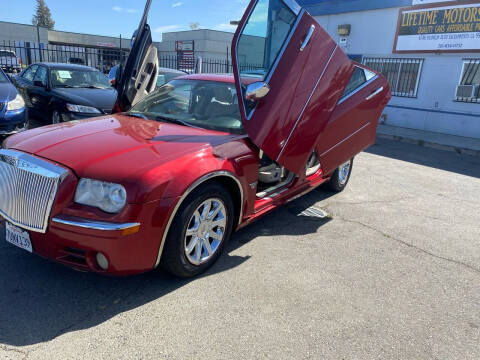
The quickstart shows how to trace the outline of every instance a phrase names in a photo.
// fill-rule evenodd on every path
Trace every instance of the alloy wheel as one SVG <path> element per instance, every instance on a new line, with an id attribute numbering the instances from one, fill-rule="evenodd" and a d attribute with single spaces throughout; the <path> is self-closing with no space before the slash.
<path id="1" fill-rule="evenodd" d="M 349 161 L 341 165 L 338 170 L 339 181 L 340 185 L 344 185 L 347 183 L 349 176 L 351 168 L 351 162 L 349 159 Z"/>
<path id="2" fill-rule="evenodd" d="M 227 226 L 227 214 L 225 205 L 222 200 L 216 198 L 212 198 L 206 200 L 196 209 L 188 223 L 186 231 L 184 244 L 185 250 L 185 254 L 189 262 L 196 266 L 201 265 L 209 261 L 216 253 L 219 249 L 221 244 L 224 240 Z"/>

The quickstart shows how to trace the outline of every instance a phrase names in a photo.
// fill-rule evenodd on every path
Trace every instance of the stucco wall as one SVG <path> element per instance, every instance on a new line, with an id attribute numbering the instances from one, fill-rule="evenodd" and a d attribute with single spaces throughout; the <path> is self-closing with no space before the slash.
<path id="1" fill-rule="evenodd" d="M 409 98 L 393 97 L 385 112 L 387 116 L 387 124 L 463 136 L 480 138 L 480 104 L 454 102 L 455 90 L 460 80 L 464 58 L 480 58 L 480 54 L 425 54 L 397 55 L 392 53 L 395 36 L 399 8 L 386 9 L 356 12 L 316 17 L 317 21 L 328 31 L 335 40 L 339 42 L 338 25 L 345 24 L 351 24 L 352 28 L 345 51 L 349 54 L 367 57 L 399 57 L 420 58 L 424 59 L 423 68 L 421 72 L 417 98 Z"/>

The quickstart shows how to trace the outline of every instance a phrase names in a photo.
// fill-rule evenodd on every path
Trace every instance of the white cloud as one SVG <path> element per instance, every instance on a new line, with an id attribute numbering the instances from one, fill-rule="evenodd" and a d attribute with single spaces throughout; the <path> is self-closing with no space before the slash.
<path id="1" fill-rule="evenodd" d="M 162 33 L 172 31 L 177 30 L 181 28 L 181 25 L 165 25 L 167 26 L 162 26 L 154 29 L 154 32 L 158 33 Z"/>
<path id="2" fill-rule="evenodd" d="M 138 13 L 139 11 L 138 9 L 134 9 L 124 8 L 119 6 L 115 6 L 111 8 L 113 9 L 112 10 L 116 12 L 134 13 Z"/>
<path id="3" fill-rule="evenodd" d="M 228 31 L 232 32 L 236 30 L 237 26 L 226 23 L 222 23 L 215 26 L 214 29 L 224 31 Z"/>
<path id="4" fill-rule="evenodd" d="M 177 3 L 172 4 L 172 8 L 174 8 L 182 6 L 184 4 L 181 2 L 175 2 Z"/>

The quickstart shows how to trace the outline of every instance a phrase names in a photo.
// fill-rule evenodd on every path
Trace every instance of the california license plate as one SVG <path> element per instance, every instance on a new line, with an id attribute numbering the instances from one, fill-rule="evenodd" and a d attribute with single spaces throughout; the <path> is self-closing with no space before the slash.
<path id="1" fill-rule="evenodd" d="M 23 230 L 18 227 L 11 224 L 7 222 L 6 225 L 6 241 L 18 247 L 28 251 L 32 253 L 33 251 L 31 240 L 28 232 Z"/>

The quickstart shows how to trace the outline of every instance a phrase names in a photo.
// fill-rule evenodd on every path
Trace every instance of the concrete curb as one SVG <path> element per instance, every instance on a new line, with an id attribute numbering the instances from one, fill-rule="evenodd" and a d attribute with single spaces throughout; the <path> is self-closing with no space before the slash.
<path id="1" fill-rule="evenodd" d="M 435 143 L 419 139 L 410 138 L 402 136 L 396 135 L 377 133 L 377 137 L 382 139 L 386 139 L 400 142 L 407 143 L 429 148 L 445 151 L 455 152 L 459 154 L 480 157 L 480 151 L 448 145 Z"/>

